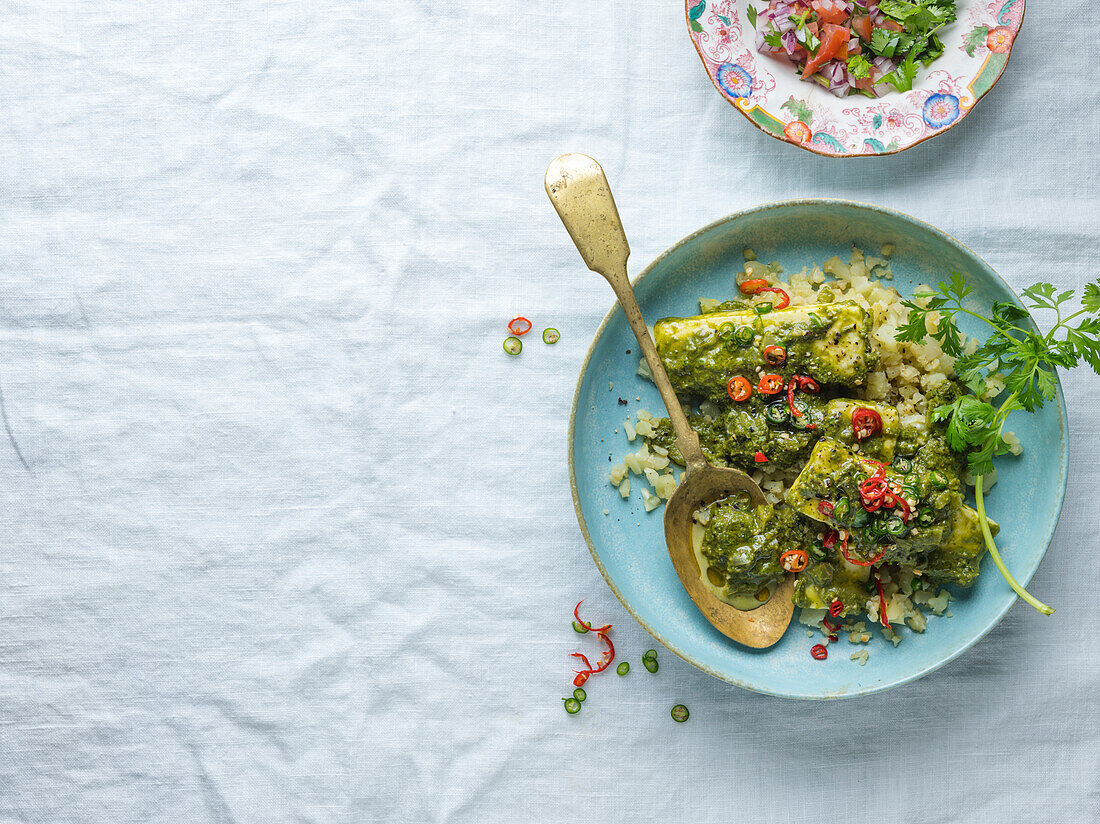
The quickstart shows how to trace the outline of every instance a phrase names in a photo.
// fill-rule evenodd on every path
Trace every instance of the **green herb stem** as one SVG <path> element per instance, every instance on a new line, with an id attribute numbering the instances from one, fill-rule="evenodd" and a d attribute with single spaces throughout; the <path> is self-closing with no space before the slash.
<path id="1" fill-rule="evenodd" d="M 1032 596 L 1020 585 L 1006 567 L 996 547 L 990 528 L 984 505 L 983 487 L 984 475 L 978 475 L 976 479 L 975 492 L 976 505 L 980 524 L 987 548 L 996 566 L 1013 590 L 1025 601 L 1041 613 L 1045 615 L 1052 615 L 1055 610 Z"/>

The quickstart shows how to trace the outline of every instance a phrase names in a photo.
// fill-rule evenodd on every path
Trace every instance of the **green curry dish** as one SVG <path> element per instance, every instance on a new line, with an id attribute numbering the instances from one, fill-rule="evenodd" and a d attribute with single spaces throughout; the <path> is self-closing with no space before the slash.
<path id="1" fill-rule="evenodd" d="M 968 586 L 973 580 L 982 551 L 982 536 L 975 512 L 963 502 L 954 460 L 945 450 L 939 433 L 929 432 L 926 445 L 917 455 L 908 474 L 899 473 L 888 467 L 883 468 L 885 480 L 906 501 L 909 517 L 905 518 L 905 507 L 883 508 L 871 513 L 863 504 L 859 486 L 875 473 L 875 464 L 838 441 L 823 438 L 814 449 L 807 464 L 787 493 L 787 503 L 801 515 L 819 521 L 842 534 L 849 558 L 860 564 L 895 564 L 918 569 L 933 560 L 938 571 L 937 579 Z"/>
<path id="2" fill-rule="evenodd" d="M 766 600 L 771 590 L 786 574 L 780 565 L 779 556 L 790 549 L 807 547 L 811 539 L 806 524 L 787 507 L 763 505 L 752 507 L 745 496 L 739 495 L 713 505 L 698 551 L 698 556 L 704 580 L 719 599 L 739 605 L 739 600 L 747 599 Z"/>
<path id="3" fill-rule="evenodd" d="M 667 318 L 657 322 L 654 329 L 656 347 L 675 390 L 684 396 L 723 403 L 729 402 L 725 384 L 735 375 L 747 376 L 754 385 L 757 370 L 778 374 L 786 380 L 793 374 L 808 375 L 823 384 L 860 385 L 877 362 L 870 340 L 870 316 L 855 302 L 843 302 L 786 308 L 761 315 L 752 310 L 719 311 L 688 318 Z M 765 361 L 764 348 L 778 345 L 786 351 L 785 361 L 779 368 Z"/>

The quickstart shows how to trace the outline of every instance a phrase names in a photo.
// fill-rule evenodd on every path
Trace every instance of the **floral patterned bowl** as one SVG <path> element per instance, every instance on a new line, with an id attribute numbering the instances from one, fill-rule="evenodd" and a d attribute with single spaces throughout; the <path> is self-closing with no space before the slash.
<path id="1" fill-rule="evenodd" d="M 905 93 L 890 91 L 875 99 L 859 95 L 839 98 L 815 83 L 799 80 L 795 67 L 786 60 L 758 53 L 755 43 L 756 33 L 746 13 L 750 5 L 762 12 L 768 0 L 684 0 L 691 38 L 715 87 L 748 120 L 767 134 L 818 154 L 843 157 L 891 154 L 903 151 L 951 128 L 964 118 L 1001 77 L 1024 16 L 1025 0 L 958 0 L 958 19 L 940 32 L 946 52 L 929 67 L 920 67 L 913 90 Z"/>

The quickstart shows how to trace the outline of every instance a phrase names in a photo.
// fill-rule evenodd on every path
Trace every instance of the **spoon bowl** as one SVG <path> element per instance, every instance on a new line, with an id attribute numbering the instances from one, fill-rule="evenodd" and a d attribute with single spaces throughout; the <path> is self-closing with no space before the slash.
<path id="1" fill-rule="evenodd" d="M 675 431 L 676 444 L 685 459 L 686 469 L 676 490 L 666 505 L 664 525 L 667 548 L 677 574 L 690 597 L 710 623 L 724 635 L 753 649 L 773 646 L 785 633 L 793 613 L 793 576 L 788 575 L 764 605 L 750 611 L 742 611 L 719 599 L 704 585 L 692 541 L 693 513 L 737 492 L 748 493 L 755 506 L 767 502 L 761 488 L 744 472 L 731 468 L 716 467 L 708 463 L 668 378 L 633 293 L 626 269 L 629 248 L 606 176 L 598 163 L 588 156 L 573 153 L 560 156 L 549 165 L 544 187 L 588 268 L 602 275 L 611 285 L 648 364 Z"/>

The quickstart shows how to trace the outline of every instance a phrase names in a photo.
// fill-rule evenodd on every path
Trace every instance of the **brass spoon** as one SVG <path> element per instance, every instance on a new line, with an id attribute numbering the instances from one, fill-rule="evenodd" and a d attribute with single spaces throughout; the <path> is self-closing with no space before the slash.
<path id="1" fill-rule="evenodd" d="M 765 604 L 750 611 L 742 611 L 718 599 L 703 583 L 691 536 L 693 512 L 738 492 L 748 493 L 755 504 L 766 503 L 762 489 L 746 474 L 738 469 L 716 467 L 708 463 L 669 380 L 644 321 L 627 274 L 629 248 L 611 191 L 601 166 L 589 156 L 574 153 L 562 155 L 550 164 L 545 177 L 545 189 L 588 268 L 602 275 L 612 287 L 644 355 L 670 417 L 678 447 L 688 467 L 666 508 L 664 522 L 667 548 L 677 574 L 692 600 L 714 627 L 733 640 L 753 648 L 769 648 L 783 636 L 792 618 L 793 576 L 788 575 Z"/>

